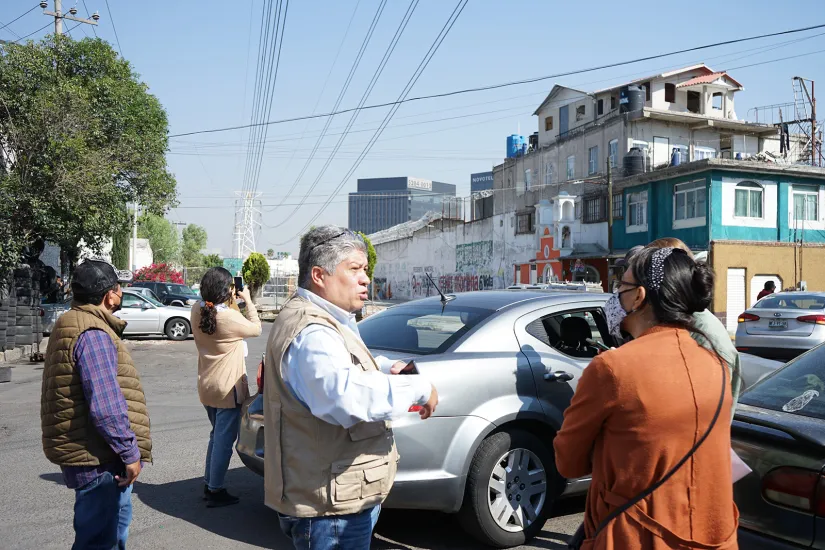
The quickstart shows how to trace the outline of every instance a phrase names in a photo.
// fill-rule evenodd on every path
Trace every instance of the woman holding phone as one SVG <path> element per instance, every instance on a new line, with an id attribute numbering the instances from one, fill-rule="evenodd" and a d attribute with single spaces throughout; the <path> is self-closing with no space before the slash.
<path id="1" fill-rule="evenodd" d="M 248 289 L 237 290 L 231 273 L 224 268 L 217 267 L 207 270 L 201 282 L 200 292 L 203 300 L 192 307 L 191 324 L 198 353 L 198 393 L 212 426 L 206 456 L 204 496 L 208 507 L 217 507 L 235 504 L 240 500 L 226 491 L 224 481 L 239 429 L 240 406 L 249 395 L 248 382 L 246 372 L 244 339 L 259 336 L 261 332 L 261 323 Z M 237 299 L 241 299 L 247 304 L 242 314 L 238 308 Z"/>

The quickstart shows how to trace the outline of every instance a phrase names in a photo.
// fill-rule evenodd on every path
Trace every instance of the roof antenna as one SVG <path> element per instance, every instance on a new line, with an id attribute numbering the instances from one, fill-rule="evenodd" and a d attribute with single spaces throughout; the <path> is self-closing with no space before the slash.
<path id="1" fill-rule="evenodd" d="M 432 278 L 426 271 L 425 274 L 430 281 L 441 297 L 441 302 L 444 307 L 450 301 L 454 300 L 456 297 L 453 295 L 446 295 L 441 291 Z M 442 310 L 443 313 L 443 307 Z"/>

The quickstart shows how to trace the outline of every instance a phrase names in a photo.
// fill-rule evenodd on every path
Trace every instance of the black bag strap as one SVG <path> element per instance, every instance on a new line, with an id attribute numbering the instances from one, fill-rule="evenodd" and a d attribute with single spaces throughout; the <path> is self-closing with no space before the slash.
<path id="1" fill-rule="evenodd" d="M 695 453 L 708 437 L 715 426 L 719 417 L 723 407 L 728 374 L 726 365 L 720 356 L 719 361 L 722 368 L 722 389 L 718 405 L 713 418 L 707 430 L 703 435 L 680 461 L 657 482 L 635 496 L 609 514 L 599 525 L 593 535 L 593 539 L 613 520 L 651 494 L 669 480 Z"/>

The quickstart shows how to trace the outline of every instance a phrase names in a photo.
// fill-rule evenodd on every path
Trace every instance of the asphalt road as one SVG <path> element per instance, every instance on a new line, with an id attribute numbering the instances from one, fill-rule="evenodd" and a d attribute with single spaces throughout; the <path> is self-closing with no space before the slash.
<path id="1" fill-rule="evenodd" d="M 197 396 L 196 384 L 197 372 L 194 341 L 174 342 L 159 339 L 141 339 L 128 342 L 141 373 L 151 418 L 154 444 L 154 464 L 146 466 L 134 488 L 134 513 L 128 548 L 135 549 L 292 548 L 280 534 L 275 513 L 263 505 L 263 479 L 246 470 L 237 456 L 233 456 L 226 485 L 242 499 L 239 505 L 221 509 L 206 509 L 202 500 L 202 472 L 208 435 L 208 420 Z M 0 547 L 5 549 L 68 548 L 73 540 L 72 524 L 74 493 L 63 485 L 59 468 L 46 460 L 41 449 L 39 411 L 42 364 L 20 364 L 13 369 L 12 383 L 0 384 Z M 376 549 L 449 549 L 479 548 L 451 516 L 426 512 L 385 510 L 379 522 L 373 544 Z M 582 499 L 559 504 L 540 536 L 523 548 L 562 549 L 568 535 L 573 533 L 581 521 Z M 249 379 L 254 384 L 257 359 L 264 350 L 268 328 L 265 324 L 264 336 L 249 341 Z"/>

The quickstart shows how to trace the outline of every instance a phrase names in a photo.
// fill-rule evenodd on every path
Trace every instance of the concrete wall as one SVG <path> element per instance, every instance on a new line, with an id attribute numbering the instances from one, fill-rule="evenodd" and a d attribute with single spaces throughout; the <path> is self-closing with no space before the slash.
<path id="1" fill-rule="evenodd" d="M 538 117 L 539 145 L 544 147 L 557 139 L 559 134 L 559 109 L 568 104 L 569 120 L 568 131 L 592 121 L 594 116 L 594 105 L 592 97 L 575 90 L 563 88 L 550 100 L 550 103 L 537 113 Z M 580 105 L 585 105 L 585 116 L 580 120 L 576 121 L 576 107 Z M 545 132 L 545 119 L 548 115 L 553 117 L 553 129 Z"/>

